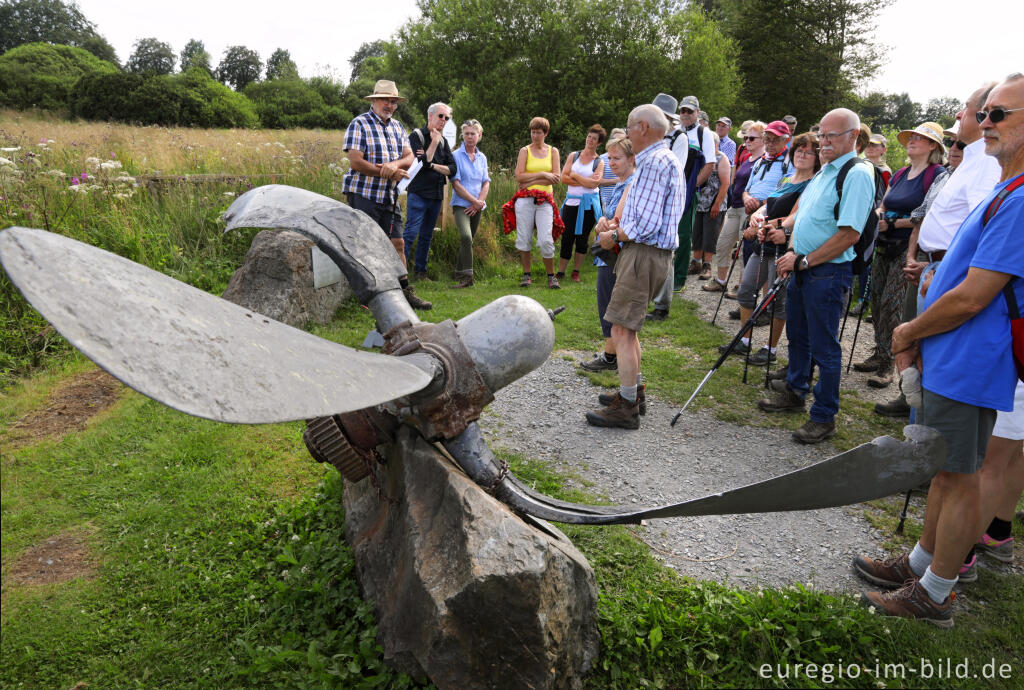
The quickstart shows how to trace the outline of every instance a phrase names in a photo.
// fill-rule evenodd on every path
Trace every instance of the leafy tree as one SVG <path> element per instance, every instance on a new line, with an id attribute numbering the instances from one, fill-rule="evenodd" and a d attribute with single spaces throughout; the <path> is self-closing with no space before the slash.
<path id="1" fill-rule="evenodd" d="M 926 105 L 922 108 L 922 120 L 937 122 L 945 128 L 951 127 L 955 121 L 956 114 L 963 106 L 963 102 L 959 99 L 948 96 L 930 99 Z"/>
<path id="2" fill-rule="evenodd" d="M 486 148 L 490 159 L 506 166 L 528 138 L 527 125 L 532 116 L 542 115 L 552 123 L 549 141 L 565 151 L 581 148 L 586 128 L 598 121 L 608 128 L 624 125 L 629 111 L 662 91 L 678 95 L 697 94 L 708 112 L 726 112 L 739 85 L 735 71 L 735 44 L 723 35 L 715 22 L 696 9 L 680 10 L 677 4 L 651 0 L 623 3 L 612 0 L 594 0 L 584 3 L 571 0 L 422 0 L 422 16 L 401 28 L 385 59 L 386 76 L 402 85 L 416 84 L 415 91 L 408 94 L 416 122 L 424 120 L 426 107 L 434 101 L 450 101 L 457 118 L 479 118 L 487 131 Z M 348 91 L 366 95 L 354 90 L 377 58 L 365 58 Z"/>
<path id="3" fill-rule="evenodd" d="M 60 44 L 74 44 L 81 39 L 95 34 L 95 26 L 87 20 L 74 2 L 64 2 L 60 0 L 7 0 L 0 5 L 0 25 L 3 29 L 0 33 L 0 55 L 12 48 L 26 43 L 41 42 Z"/>
<path id="4" fill-rule="evenodd" d="M 136 73 L 158 75 L 166 75 L 174 71 L 175 56 L 170 44 L 151 37 L 139 39 L 133 46 L 133 52 L 125 66 L 128 71 Z"/>
<path id="5" fill-rule="evenodd" d="M 262 62 L 257 52 L 246 47 L 237 45 L 227 48 L 216 72 L 217 79 L 223 83 L 231 85 L 236 91 L 240 91 L 249 84 L 259 80 L 262 67 Z"/>
<path id="6" fill-rule="evenodd" d="M 35 107 L 52 110 L 66 110 L 70 104 L 70 94 L 75 84 L 83 75 L 119 72 L 119 68 L 96 57 L 83 49 L 65 45 L 52 45 L 45 43 L 33 43 L 19 46 L 8 51 L 0 57 L 0 107 L 27 109 Z"/>
<path id="7" fill-rule="evenodd" d="M 291 58 L 289 51 L 279 48 L 271 54 L 267 61 L 266 70 L 266 80 L 287 79 L 298 79 L 299 77 L 297 66 Z"/>
<path id="8" fill-rule="evenodd" d="M 380 79 L 388 79 L 395 80 L 398 72 L 397 68 L 391 67 L 387 57 L 368 57 L 362 63 L 359 78 L 351 81 L 344 91 L 342 106 L 348 111 L 354 114 L 359 114 L 367 111 L 370 107 L 370 102 L 365 100 L 365 96 L 372 93 L 376 81 Z M 422 116 L 416 117 L 411 103 L 413 99 L 413 92 L 406 82 L 398 78 L 399 93 L 409 99 L 399 104 L 394 116 L 407 127 L 418 126 L 425 123 L 425 108 Z"/>
<path id="9" fill-rule="evenodd" d="M 307 84 L 319 93 L 325 104 L 331 106 L 338 106 L 343 105 L 345 96 L 345 85 L 329 76 L 319 75 L 306 80 Z"/>
<path id="10" fill-rule="evenodd" d="M 382 40 L 377 40 L 370 42 L 363 42 L 349 60 L 351 71 L 351 80 L 356 80 L 360 75 L 360 70 L 363 62 L 366 58 L 373 57 L 383 57 L 386 55 L 388 48 L 392 46 L 388 41 Z"/>
<path id="11" fill-rule="evenodd" d="M 181 72 L 185 72 L 192 68 L 200 68 L 212 75 L 211 57 L 208 51 L 206 50 L 203 42 L 196 39 L 190 39 L 181 52 L 180 57 L 180 66 Z"/>
<path id="12" fill-rule="evenodd" d="M 881 65 L 881 49 L 874 42 L 874 24 L 880 10 L 890 4 L 893 0 L 789 0 L 782 2 L 771 0 L 718 0 L 726 30 L 739 46 L 739 67 L 743 82 L 741 95 L 749 114 L 763 120 L 777 119 L 786 114 L 793 114 L 803 123 L 816 122 L 829 110 L 845 103 L 858 85 L 870 79 Z"/>
<path id="13" fill-rule="evenodd" d="M 270 128 L 315 127 L 338 129 L 345 127 L 352 117 L 352 113 L 339 105 L 328 105 L 318 91 L 307 83 L 299 79 L 276 79 L 251 84 L 245 88 L 244 95 L 252 101 L 260 118 L 261 126 Z"/>
<path id="14" fill-rule="evenodd" d="M 103 37 L 97 34 L 85 37 L 79 42 L 78 46 L 86 50 L 97 57 L 120 67 L 120 63 L 116 51 L 110 43 Z"/>

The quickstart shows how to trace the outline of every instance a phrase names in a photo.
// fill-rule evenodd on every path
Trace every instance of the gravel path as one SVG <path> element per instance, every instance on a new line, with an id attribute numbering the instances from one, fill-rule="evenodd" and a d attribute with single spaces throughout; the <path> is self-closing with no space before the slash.
<path id="1" fill-rule="evenodd" d="M 591 353 L 554 353 L 542 367 L 501 391 L 480 421 L 490 444 L 554 463 L 592 493 L 605 494 L 613 503 L 636 507 L 672 503 L 748 484 L 810 464 L 835 453 L 831 445 L 805 447 L 792 442 L 789 431 L 746 427 L 716 420 L 709 411 L 684 414 L 675 428 L 668 425 L 677 407 L 649 397 L 647 414 L 639 431 L 594 428 L 587 425 L 583 412 L 597 406 L 596 397 L 601 390 L 576 372 L 576 364 L 561 355 L 569 354 L 576 360 L 590 359 Z M 756 515 L 733 515 L 655 520 L 646 526 L 633 528 L 658 558 L 681 574 L 742 587 L 783 586 L 798 582 L 831 591 L 861 592 L 864 584 L 852 573 L 851 560 L 859 553 L 880 554 L 883 537 L 862 518 L 863 505 L 820 510 Z M 691 278 L 684 296 L 698 304 L 698 315 L 710 322 L 719 294 L 700 291 L 698 282 Z M 876 402 L 890 399 L 896 386 L 880 391 L 866 386 L 868 374 L 850 373 L 843 386 L 855 388 L 863 398 Z M 868 356 L 873 346 L 873 329 L 866 321 L 860 329 L 855 356 L 857 362 Z M 734 332 L 739 322 L 727 320 L 727 311 L 737 306 L 735 301 L 725 300 L 717 323 Z M 855 319 L 851 318 L 843 341 L 846 357 L 852 344 Z M 768 328 L 758 328 L 754 339 L 755 347 L 766 342 Z"/>

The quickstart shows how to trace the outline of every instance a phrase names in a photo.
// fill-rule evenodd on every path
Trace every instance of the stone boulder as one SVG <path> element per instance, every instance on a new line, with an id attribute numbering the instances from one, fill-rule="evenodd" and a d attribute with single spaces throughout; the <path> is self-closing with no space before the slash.
<path id="1" fill-rule="evenodd" d="M 353 293 L 345 280 L 320 288 L 314 288 L 311 252 L 315 242 L 296 232 L 279 230 L 264 230 L 256 235 L 240 268 L 234 273 L 222 297 L 241 306 L 297 328 L 302 328 L 311 322 L 321 324 L 330 322 L 338 308 Z"/>
<path id="2" fill-rule="evenodd" d="M 592 568 L 564 534 L 546 523 L 528 524 L 466 477 L 451 459 L 409 429 L 402 429 L 384 465 L 377 468 L 378 482 L 368 478 L 345 487 L 346 537 L 354 550 L 358 577 L 365 596 L 375 604 L 379 620 L 378 639 L 391 666 L 420 679 L 426 676 L 440 688 L 579 688 L 599 649 L 596 584 Z"/>

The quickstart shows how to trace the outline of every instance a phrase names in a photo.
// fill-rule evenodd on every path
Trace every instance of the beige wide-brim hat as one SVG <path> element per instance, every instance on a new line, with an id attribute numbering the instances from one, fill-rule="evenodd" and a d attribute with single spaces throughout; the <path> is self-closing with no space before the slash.
<path id="1" fill-rule="evenodd" d="M 898 133 L 897 137 L 899 142 L 906 148 L 909 138 L 912 134 L 917 134 L 937 143 L 942 152 L 946 154 L 946 149 L 943 142 L 943 129 L 938 123 L 932 122 L 924 122 L 912 130 L 903 130 Z"/>
<path id="2" fill-rule="evenodd" d="M 364 97 L 365 100 L 380 98 L 394 98 L 403 101 L 407 99 L 399 95 L 396 84 L 392 81 L 388 80 L 378 80 L 375 84 L 374 89 L 374 93 Z"/>

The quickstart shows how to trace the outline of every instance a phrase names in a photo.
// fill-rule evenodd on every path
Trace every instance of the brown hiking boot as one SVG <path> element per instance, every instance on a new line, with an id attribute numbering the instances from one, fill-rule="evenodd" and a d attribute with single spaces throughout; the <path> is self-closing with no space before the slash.
<path id="1" fill-rule="evenodd" d="M 884 403 L 877 403 L 874 407 L 874 413 L 882 416 L 899 418 L 902 417 L 909 417 L 910 411 L 910 407 L 907 403 L 905 397 L 901 394 L 899 397 L 892 401 Z"/>
<path id="2" fill-rule="evenodd" d="M 814 444 L 819 443 L 835 435 L 835 426 L 834 422 L 824 423 L 808 420 L 804 425 L 792 433 L 793 440 L 805 444 Z"/>
<path id="3" fill-rule="evenodd" d="M 886 358 L 876 350 L 868 359 L 852 364 L 855 371 L 867 373 L 878 371 L 881 365 L 885 362 Z"/>
<path id="4" fill-rule="evenodd" d="M 645 385 L 641 384 L 638 388 L 637 395 L 638 410 L 640 415 L 645 415 L 647 411 L 645 389 Z M 602 393 L 598 395 L 598 401 L 601 406 L 609 406 L 615 398 L 619 396 L 619 392 L 617 391 L 614 393 Z"/>
<path id="5" fill-rule="evenodd" d="M 870 387 L 882 389 L 887 387 L 893 383 L 893 374 L 891 364 L 891 362 L 887 362 L 887 366 L 884 364 L 880 366 L 875 375 L 868 378 L 867 383 Z"/>
<path id="6" fill-rule="evenodd" d="M 595 426 L 631 429 L 639 429 L 640 423 L 638 402 L 631 403 L 626 400 L 616 393 L 612 401 L 607 406 L 586 413 L 586 419 L 588 423 Z"/>
<path id="7" fill-rule="evenodd" d="M 882 615 L 895 616 L 924 621 L 945 629 L 953 628 L 952 605 L 953 595 L 949 596 L 940 604 L 935 603 L 918 580 L 914 578 L 895 591 L 883 592 L 867 592 L 861 595 L 861 604 L 873 607 Z"/>
<path id="8" fill-rule="evenodd" d="M 858 575 L 874 584 L 891 589 L 901 587 L 908 580 L 918 578 L 911 569 L 909 563 L 909 554 L 905 553 L 881 561 L 864 555 L 858 556 L 853 562 L 853 566 Z"/>
<path id="9" fill-rule="evenodd" d="M 698 275 L 701 271 L 701 263 L 695 259 L 691 259 L 688 269 L 687 274 L 690 275 Z"/>
<path id="10" fill-rule="evenodd" d="M 409 287 L 403 288 L 403 292 L 409 304 L 413 309 L 420 310 L 431 310 L 433 306 L 431 302 L 425 300 L 417 296 L 412 285 L 407 286 Z"/>
<path id="11" fill-rule="evenodd" d="M 785 384 L 785 380 L 782 380 L 783 387 L 781 390 L 773 386 L 774 392 L 767 398 L 759 400 L 758 407 L 763 411 L 767 412 L 790 411 L 802 411 L 805 406 L 805 402 Z"/>
<path id="12" fill-rule="evenodd" d="M 726 286 L 718 282 L 717 279 L 712 278 L 702 285 L 702 290 L 710 292 L 721 292 L 726 290 Z"/>
<path id="13" fill-rule="evenodd" d="M 712 271 L 711 263 L 703 262 L 701 271 L 699 279 L 705 281 L 711 279 Z"/>

